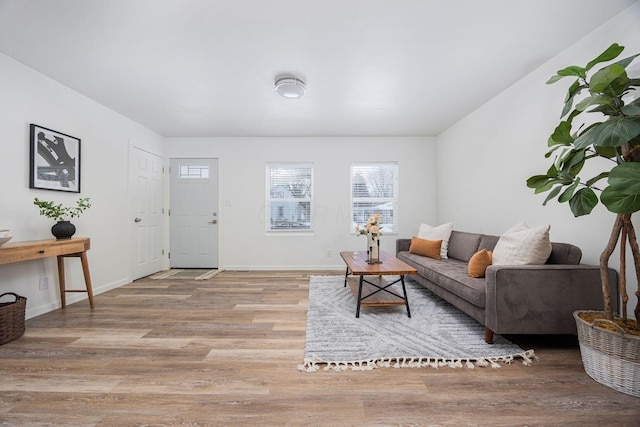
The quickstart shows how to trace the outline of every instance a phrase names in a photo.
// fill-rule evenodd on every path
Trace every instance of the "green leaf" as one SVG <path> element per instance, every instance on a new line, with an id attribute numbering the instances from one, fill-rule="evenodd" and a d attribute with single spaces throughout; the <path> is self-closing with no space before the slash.
<path id="1" fill-rule="evenodd" d="M 562 169 L 565 173 L 571 169 L 575 166 L 583 162 L 585 158 L 585 152 L 583 148 L 579 150 L 572 150 L 568 151 L 566 155 L 561 159 L 561 164 L 563 165 Z"/>
<path id="2" fill-rule="evenodd" d="M 608 182 L 611 188 L 613 188 L 623 193 L 630 194 L 640 195 L 640 163 L 634 162 L 626 162 L 628 163 L 623 163 L 613 168 L 609 173 Z"/>
<path id="3" fill-rule="evenodd" d="M 565 99 L 565 104 L 562 112 L 560 117 L 563 117 L 571 110 L 575 96 L 581 93 L 582 90 L 588 86 L 584 85 L 580 85 L 580 80 L 575 80 L 568 90 L 567 95 Z"/>
<path id="4" fill-rule="evenodd" d="M 551 189 L 557 182 L 555 179 L 550 179 L 547 183 L 535 189 L 534 194 L 539 194 L 547 191 Z"/>
<path id="5" fill-rule="evenodd" d="M 532 188 L 538 188 L 546 184 L 550 179 L 547 175 L 536 175 L 527 179 L 526 183 L 527 187 Z"/>
<path id="6" fill-rule="evenodd" d="M 591 78 L 589 82 L 590 93 L 605 93 L 614 96 L 618 96 L 628 87 L 629 81 L 625 68 L 618 64 L 611 64 L 596 72 Z"/>
<path id="7" fill-rule="evenodd" d="M 546 205 L 548 201 L 554 198 L 558 195 L 562 188 L 562 186 L 556 186 L 548 195 L 544 201 L 543 204 L 544 207 Z"/>
<path id="8" fill-rule="evenodd" d="M 565 68 L 558 71 L 557 75 L 562 77 L 569 76 L 573 76 L 580 77 L 584 79 L 586 76 L 586 72 L 585 68 L 577 66 L 570 66 Z"/>
<path id="9" fill-rule="evenodd" d="M 591 145 L 597 146 L 614 147 L 621 146 L 634 138 L 640 134 L 640 117 L 617 117 L 606 121 L 593 125 L 587 131 L 582 134 L 575 140 L 574 145 L 577 148 L 585 148 Z"/>
<path id="10" fill-rule="evenodd" d="M 609 172 L 603 172 L 590 179 L 586 182 L 586 186 L 589 187 L 590 187 L 594 184 L 600 180 L 608 177 L 609 176 Z"/>
<path id="11" fill-rule="evenodd" d="M 555 83 L 564 77 L 566 76 L 554 75 L 545 83 L 547 84 L 551 84 Z"/>
<path id="12" fill-rule="evenodd" d="M 633 101 L 627 105 L 622 108 L 621 111 L 624 114 L 628 116 L 636 116 L 640 115 L 640 98 L 638 98 Z"/>
<path id="13" fill-rule="evenodd" d="M 578 111 L 584 111 L 588 108 L 593 105 L 607 105 L 612 104 L 615 98 L 606 95 L 599 94 L 591 96 L 584 99 L 575 106 Z"/>
<path id="14" fill-rule="evenodd" d="M 640 210 L 640 163 L 631 162 L 621 164 L 615 167 L 611 170 L 608 178 L 609 186 L 605 189 L 601 195 L 601 201 L 611 212 L 618 213 L 633 213 Z"/>
<path id="15" fill-rule="evenodd" d="M 593 190 L 589 188 L 583 188 L 576 192 L 573 196 L 569 201 L 571 212 L 577 217 L 590 214 L 593 209 L 598 203 L 598 199 Z"/>
<path id="16" fill-rule="evenodd" d="M 602 53 L 596 58 L 588 63 L 585 70 L 589 70 L 596 64 L 612 60 L 619 56 L 619 55 L 625 48 L 615 43 L 610 46 Z"/>
<path id="17" fill-rule="evenodd" d="M 622 60 L 615 62 L 618 64 L 624 67 L 625 69 L 636 57 L 640 56 L 640 52 L 639 54 L 636 54 Z"/>
<path id="18" fill-rule="evenodd" d="M 627 194 L 624 192 L 610 186 L 603 191 L 601 195 L 601 200 L 608 210 L 615 213 L 633 213 L 640 210 L 640 194 Z"/>
<path id="19" fill-rule="evenodd" d="M 597 153 L 602 157 L 611 158 L 615 157 L 617 155 L 617 151 L 615 147 L 610 147 L 596 146 L 595 148 Z"/>
<path id="20" fill-rule="evenodd" d="M 561 121 L 549 138 L 548 143 L 548 147 L 559 144 L 564 145 L 569 145 L 573 143 L 574 139 L 571 134 L 571 124 L 566 121 Z"/>
<path id="21" fill-rule="evenodd" d="M 580 182 L 580 178 L 576 178 L 576 179 L 572 185 L 566 188 L 564 192 L 562 193 L 558 199 L 559 203 L 564 203 L 570 200 L 574 193 Z"/>
<path id="22" fill-rule="evenodd" d="M 570 169 L 568 173 L 572 176 L 574 177 L 578 175 L 584 166 L 585 164 L 586 159 L 584 156 L 581 161 L 570 168 Z"/>

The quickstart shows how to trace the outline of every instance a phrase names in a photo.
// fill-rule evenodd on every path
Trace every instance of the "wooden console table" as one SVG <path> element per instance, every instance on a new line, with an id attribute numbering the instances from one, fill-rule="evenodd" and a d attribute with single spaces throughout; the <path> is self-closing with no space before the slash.
<path id="1" fill-rule="evenodd" d="M 94 309 L 93 293 L 86 251 L 90 249 L 90 238 L 81 237 L 61 240 L 44 240 L 34 241 L 12 242 L 6 244 L 0 247 L 0 265 L 45 258 L 55 256 L 57 257 L 58 274 L 62 308 L 66 308 L 66 292 L 87 292 L 91 309 Z M 65 285 L 64 257 L 79 257 L 81 261 L 86 288 L 86 290 L 66 290 Z"/>

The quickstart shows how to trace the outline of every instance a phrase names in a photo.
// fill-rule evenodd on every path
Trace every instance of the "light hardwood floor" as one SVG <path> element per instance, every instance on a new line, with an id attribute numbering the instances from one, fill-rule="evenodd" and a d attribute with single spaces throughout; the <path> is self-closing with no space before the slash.
<path id="1" fill-rule="evenodd" d="M 181 426 L 256 425 L 537 425 L 640 426 L 640 399 L 618 393 L 591 380 L 583 371 L 575 337 L 509 337 L 524 348 L 533 348 L 540 359 L 528 367 L 518 363 L 500 368 L 452 369 L 382 369 L 360 372 L 300 372 L 295 368 L 303 359 L 309 274 L 332 274 L 332 272 L 224 272 L 207 281 L 142 279 L 96 297 L 96 310 L 90 311 L 86 300 L 27 321 L 27 333 L 17 341 L 0 346 L 0 425 L 120 426 L 125 425 Z"/>

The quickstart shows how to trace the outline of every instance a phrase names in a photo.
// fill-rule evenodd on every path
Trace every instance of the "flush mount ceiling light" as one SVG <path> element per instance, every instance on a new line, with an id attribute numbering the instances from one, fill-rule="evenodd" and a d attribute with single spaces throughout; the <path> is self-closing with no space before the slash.
<path id="1" fill-rule="evenodd" d="M 297 78 L 293 77 L 283 77 L 276 80 L 275 85 L 275 91 L 281 96 L 290 99 L 298 99 L 304 96 L 306 92 L 306 87 L 305 83 L 301 80 Z"/>

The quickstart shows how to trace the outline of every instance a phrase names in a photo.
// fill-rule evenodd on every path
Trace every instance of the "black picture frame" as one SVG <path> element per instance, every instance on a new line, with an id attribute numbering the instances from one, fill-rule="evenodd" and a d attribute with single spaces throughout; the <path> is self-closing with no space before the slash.
<path id="1" fill-rule="evenodd" d="M 30 124 L 30 167 L 29 188 L 80 193 L 81 175 L 81 139 L 50 129 L 34 124 Z"/>

